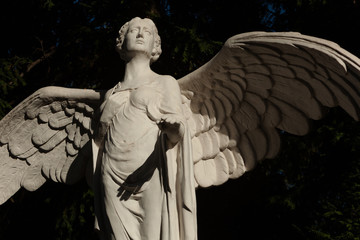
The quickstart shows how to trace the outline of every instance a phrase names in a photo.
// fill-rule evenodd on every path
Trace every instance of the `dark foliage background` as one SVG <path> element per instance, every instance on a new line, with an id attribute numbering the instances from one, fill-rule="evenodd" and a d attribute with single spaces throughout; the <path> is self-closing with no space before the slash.
<path id="1" fill-rule="evenodd" d="M 239 0 L 235 1 L 217 0 L 101 0 L 1 0 L 0 5 L 1 28 L 0 63 L 0 117 L 4 116 L 14 106 L 37 89 L 50 85 L 83 88 L 109 88 L 119 81 L 123 73 L 123 65 L 114 49 L 115 41 L 118 30 L 123 23 L 136 16 L 152 18 L 157 25 L 162 39 L 163 55 L 152 67 L 157 73 L 173 75 L 178 78 L 199 67 L 215 55 L 227 38 L 239 33 L 258 30 L 273 31 L 296 31 L 334 41 L 354 54 L 360 57 L 360 4 L 358 0 Z M 197 190 L 198 207 L 199 239 L 302 239 L 360 239 L 360 124 L 355 122 L 339 109 L 332 109 L 324 120 L 314 122 L 312 132 L 304 137 L 296 137 L 282 132 L 282 151 L 276 159 L 264 161 L 253 171 L 236 180 L 232 180 L 222 186 Z M 32 193 L 22 190 L 0 207 L 0 239 L 83 239 L 97 239 L 93 229 L 93 216 L 92 193 L 84 182 L 69 186 L 49 182 L 37 191 Z"/>

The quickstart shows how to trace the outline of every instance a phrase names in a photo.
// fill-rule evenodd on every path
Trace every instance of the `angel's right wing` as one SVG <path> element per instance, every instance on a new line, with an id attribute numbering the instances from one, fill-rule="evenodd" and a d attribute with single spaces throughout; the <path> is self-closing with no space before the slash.
<path id="1" fill-rule="evenodd" d="M 92 128 L 94 111 L 101 103 L 104 92 L 100 91 L 54 87 L 47 87 L 39 90 L 24 100 L 0 121 L 0 204 L 3 203 L 22 187 L 32 191 L 37 189 L 48 179 L 58 182 L 71 183 L 76 181 L 84 176 L 88 157 L 83 157 L 91 152 L 88 142 L 92 136 L 93 132 Z"/>

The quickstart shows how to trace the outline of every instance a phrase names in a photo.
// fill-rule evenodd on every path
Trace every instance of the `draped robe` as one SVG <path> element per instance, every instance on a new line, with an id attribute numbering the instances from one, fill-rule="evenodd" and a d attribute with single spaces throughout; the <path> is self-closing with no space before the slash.
<path id="1" fill-rule="evenodd" d="M 181 121 L 186 130 L 182 139 L 175 145 L 168 143 L 166 135 L 159 128 L 157 123 L 163 116 L 170 114 L 180 117 L 182 116 L 180 90 L 175 79 L 166 78 L 145 84 L 137 88 L 129 89 L 114 88 L 110 91 L 101 107 L 100 128 L 99 132 L 103 131 L 93 143 L 94 167 L 94 183 L 96 224 L 101 233 L 102 238 L 108 240 L 138 239 L 189 240 L 197 239 L 196 220 L 196 205 L 191 145 L 191 140 L 185 119 Z"/>

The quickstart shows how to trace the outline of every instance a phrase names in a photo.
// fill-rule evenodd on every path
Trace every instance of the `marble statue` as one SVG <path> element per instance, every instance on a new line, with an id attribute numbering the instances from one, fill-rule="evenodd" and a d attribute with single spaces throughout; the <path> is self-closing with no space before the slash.
<path id="1" fill-rule="evenodd" d="M 107 91 L 46 87 L 39 90 L 24 100 L 0 121 L 0 203 L 4 202 L 22 187 L 34 192 L 48 179 L 57 182 L 72 183 L 86 177 L 95 194 L 96 227 L 102 239 L 145 239 L 192 240 L 197 239 L 195 188 L 224 184 L 229 179 L 237 178 L 255 167 L 256 163 L 266 158 L 274 158 L 279 151 L 280 143 L 278 129 L 297 135 L 305 135 L 309 129 L 309 119 L 321 119 L 325 107 L 340 106 L 358 121 L 360 114 L 360 60 L 334 43 L 321 39 L 290 32 L 279 33 L 253 32 L 236 35 L 228 39 L 217 55 L 203 66 L 179 80 L 153 72 L 149 66 L 158 59 L 161 53 L 161 42 L 155 24 L 149 19 L 134 18 L 120 29 L 116 47 L 126 65 L 123 80 Z"/>

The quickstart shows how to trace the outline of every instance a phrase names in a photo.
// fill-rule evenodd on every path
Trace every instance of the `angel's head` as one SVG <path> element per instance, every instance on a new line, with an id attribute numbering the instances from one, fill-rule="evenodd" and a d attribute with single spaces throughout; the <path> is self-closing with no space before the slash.
<path id="1" fill-rule="evenodd" d="M 151 19 L 146 18 L 142 19 L 138 17 L 135 17 L 121 27 L 119 31 L 119 36 L 116 40 L 116 49 L 119 53 L 121 58 L 126 61 L 130 60 L 132 52 L 139 52 L 147 55 L 150 59 L 150 63 L 155 62 L 159 57 L 162 51 L 161 48 L 161 40 L 156 27 L 154 23 Z"/>

